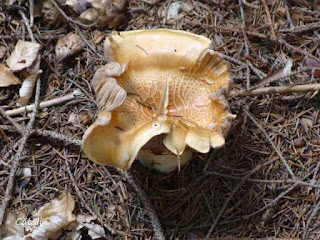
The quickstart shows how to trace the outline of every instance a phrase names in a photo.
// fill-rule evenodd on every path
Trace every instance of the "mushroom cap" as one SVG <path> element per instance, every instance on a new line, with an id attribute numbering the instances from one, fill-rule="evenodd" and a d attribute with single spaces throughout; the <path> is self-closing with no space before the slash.
<path id="1" fill-rule="evenodd" d="M 225 142 L 224 137 L 230 126 L 230 120 L 235 117 L 229 111 L 229 106 L 225 98 L 228 93 L 231 80 L 229 76 L 229 66 L 218 53 L 210 49 L 210 42 L 208 38 L 183 31 L 160 29 L 158 30 L 142 30 L 122 32 L 112 32 L 110 37 L 105 41 L 105 54 L 109 63 L 98 69 L 93 78 L 93 84 L 100 110 L 97 120 L 86 132 L 83 138 L 83 149 L 88 158 L 99 164 L 112 165 L 125 169 L 129 168 L 142 147 L 154 137 L 161 134 L 166 134 L 163 140 L 164 146 L 170 151 L 170 155 L 183 155 L 186 146 L 205 154 L 210 150 L 210 146 L 214 148 L 222 147 Z M 178 164 L 177 160 L 173 163 L 172 157 L 162 160 L 165 158 L 155 157 L 155 163 L 161 171 L 172 171 Z M 149 153 L 144 151 L 139 159 L 145 159 Z M 183 159 L 191 158 L 191 154 L 185 154 Z M 145 165 L 151 166 L 149 161 Z"/>

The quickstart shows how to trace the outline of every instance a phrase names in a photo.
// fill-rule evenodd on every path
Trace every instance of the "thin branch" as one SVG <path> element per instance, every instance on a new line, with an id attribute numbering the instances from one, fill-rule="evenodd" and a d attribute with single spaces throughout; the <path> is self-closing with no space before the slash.
<path id="1" fill-rule="evenodd" d="M 285 86 L 270 87 L 260 88 L 252 90 L 246 91 L 234 91 L 236 90 L 231 91 L 230 95 L 228 96 L 232 97 L 236 97 L 255 96 L 269 94 L 283 94 L 302 93 L 318 91 L 320 90 L 320 84 L 305 84 L 305 85 Z"/>
<path id="2" fill-rule="evenodd" d="M 80 90 L 78 89 L 76 89 L 70 94 L 64 96 L 41 102 L 39 106 L 39 109 L 41 109 L 49 107 L 60 104 L 71 101 L 75 99 L 82 94 Z M 6 113 L 9 116 L 13 116 L 18 115 L 25 112 L 31 112 L 34 108 L 34 104 L 30 104 L 30 105 L 25 106 L 10 110 L 7 110 Z"/>
<path id="3" fill-rule="evenodd" d="M 34 2 L 33 0 L 29 0 L 29 4 L 30 18 L 30 27 L 33 27 L 34 23 Z"/>
<path id="4" fill-rule="evenodd" d="M 32 42 L 36 42 L 35 38 L 34 37 L 33 33 L 28 20 L 26 16 L 22 10 L 19 10 L 19 14 L 21 15 L 25 25 L 28 31 L 29 35 L 29 36 Z"/>
<path id="5" fill-rule="evenodd" d="M 296 27 L 293 29 L 281 29 L 280 32 L 285 33 L 303 33 L 308 31 L 312 31 L 320 28 L 320 22 L 312 22 L 314 23 L 307 24 L 300 26 Z"/>
<path id="6" fill-rule="evenodd" d="M 41 83 L 40 79 L 38 79 L 36 85 L 35 104 L 35 108 L 34 108 L 29 122 L 26 127 L 22 138 L 21 143 L 19 146 L 17 153 L 14 158 L 11 169 L 7 184 L 6 190 L 3 198 L 0 210 L 0 225 L 2 224 L 6 208 L 11 198 L 11 194 L 13 189 L 14 181 L 16 172 L 20 164 L 22 152 L 30 135 L 33 125 L 34 124 L 37 111 L 40 101 L 40 89 Z"/>
<path id="7" fill-rule="evenodd" d="M 262 2 L 266 12 L 268 23 L 270 28 L 270 32 L 272 36 L 275 36 L 275 33 L 271 17 L 270 12 L 268 6 L 266 2 L 266 0 L 262 0 Z"/>
<path id="8" fill-rule="evenodd" d="M 264 136 L 268 141 L 274 150 L 278 155 L 283 164 L 286 168 L 290 175 L 293 179 L 297 179 L 296 178 L 290 167 L 287 163 L 282 154 L 275 144 L 271 139 L 265 130 L 260 124 L 251 114 L 249 111 L 244 108 L 245 109 L 243 109 L 245 113 L 251 120 L 259 129 L 263 134 Z"/>

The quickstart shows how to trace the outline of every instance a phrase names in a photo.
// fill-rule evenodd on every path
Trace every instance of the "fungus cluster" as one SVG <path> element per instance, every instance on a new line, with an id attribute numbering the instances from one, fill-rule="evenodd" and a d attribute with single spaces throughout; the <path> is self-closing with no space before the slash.
<path id="1" fill-rule="evenodd" d="M 225 97 L 229 92 L 229 86 L 231 82 L 228 64 L 222 59 L 218 53 L 210 49 L 210 42 L 208 38 L 183 31 L 160 29 L 158 30 L 141 30 L 122 32 L 113 32 L 105 42 L 105 53 L 108 63 L 97 70 L 93 78 L 93 84 L 100 110 L 97 119 L 86 131 L 83 138 L 83 150 L 87 157 L 98 164 L 111 165 L 124 169 L 129 169 L 133 161 L 138 158 L 143 165 L 165 172 L 174 171 L 178 166 L 186 164 L 191 158 L 193 150 L 206 154 L 212 148 L 222 147 L 225 143 L 225 136 L 230 126 L 231 120 L 235 116 L 230 113 L 228 104 Z"/>

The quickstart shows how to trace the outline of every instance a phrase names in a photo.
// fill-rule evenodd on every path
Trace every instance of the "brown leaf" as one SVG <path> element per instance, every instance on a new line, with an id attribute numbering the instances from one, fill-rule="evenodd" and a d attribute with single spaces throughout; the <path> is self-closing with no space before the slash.
<path id="1" fill-rule="evenodd" d="M 14 85 L 21 84 L 20 78 L 19 80 L 12 72 L 11 72 L 9 68 L 2 64 L 0 64 L 0 87 L 7 87 L 11 85 Z"/>
<path id="2" fill-rule="evenodd" d="M 5 55 L 6 51 L 6 47 L 1 45 L 0 46 L 0 60 L 1 58 L 2 60 Z"/>
<path id="3" fill-rule="evenodd" d="M 94 30 L 92 34 L 93 34 L 93 42 L 96 44 L 100 43 L 105 37 L 105 34 L 104 33 L 97 30 Z"/>
<path id="4" fill-rule="evenodd" d="M 19 71 L 24 69 L 30 67 L 36 59 L 38 55 L 41 45 L 37 43 L 18 40 L 14 50 L 10 56 L 6 61 L 10 69 L 15 72 L 15 71 Z"/>
<path id="5" fill-rule="evenodd" d="M 315 67 L 319 68 L 320 67 L 320 63 L 317 61 L 313 59 L 309 58 L 307 58 L 306 61 L 306 66 L 309 67 Z M 314 77 L 316 77 L 316 78 L 320 77 L 320 70 L 315 70 L 314 73 Z"/>
<path id="6" fill-rule="evenodd" d="M 60 61 L 77 53 L 81 51 L 83 48 L 85 44 L 81 37 L 78 35 L 72 32 L 70 32 L 65 36 L 59 39 L 56 45 L 55 49 L 56 57 L 57 61 Z"/>

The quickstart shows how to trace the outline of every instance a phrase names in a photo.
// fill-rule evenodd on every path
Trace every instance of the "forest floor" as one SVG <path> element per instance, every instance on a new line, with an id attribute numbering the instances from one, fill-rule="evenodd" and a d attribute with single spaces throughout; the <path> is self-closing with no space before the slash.
<path id="1" fill-rule="evenodd" d="M 111 32 L 113 26 L 102 27 L 94 26 L 86 27 L 76 21 L 77 13 L 60 1 L 55 2 L 65 14 L 57 13 L 57 19 L 47 19 L 41 3 L 56 1 L 19 1 L 0 1 L 0 64 L 4 65 L 14 50 L 18 40 L 33 41 L 41 44 L 40 67 L 42 72 L 30 103 L 60 98 L 78 89 L 83 93 L 66 102 L 40 109 L 31 113 L 25 111 L 10 118 L 4 112 L 16 108 L 20 85 L 1 87 L 1 71 L 0 76 L 0 220 L 5 224 L 8 212 L 18 214 L 24 210 L 26 218 L 44 204 L 57 197 L 62 192 L 69 192 L 75 200 L 74 214 L 95 215 L 95 223 L 104 227 L 106 239 L 154 239 L 163 233 L 166 239 L 181 239 L 211 237 L 289 238 L 320 239 L 320 97 L 317 91 L 311 89 L 318 86 L 320 73 L 320 4 L 316 1 L 292 0 L 204 0 L 200 1 L 186 0 L 179 3 L 178 15 L 168 18 L 176 1 L 145 0 L 129 1 L 116 30 L 130 30 L 150 28 L 164 28 L 184 30 L 211 38 L 213 50 L 220 52 L 229 63 L 234 84 L 231 88 L 238 93 L 228 97 L 232 113 L 237 115 L 223 148 L 212 150 L 207 154 L 195 154 L 189 164 L 178 171 L 166 174 L 146 169 L 137 160 L 127 174 L 112 167 L 103 167 L 90 162 L 81 151 L 81 140 L 85 131 L 95 119 L 97 110 L 90 81 L 97 68 L 107 62 L 103 57 L 103 38 Z M 55 49 L 58 39 L 73 31 L 86 40 L 81 49 L 70 58 L 57 59 Z M 81 228 L 82 239 L 90 239 L 87 228 Z M 285 85 L 283 94 L 278 94 L 278 90 L 267 88 Z M 291 87 L 302 85 L 303 92 L 295 92 Z M 20 79 L 24 78 L 25 71 L 19 71 L 14 74 Z M 63 233 L 61 239 L 68 239 Z M 161 230 L 157 223 L 158 219 L 161 224 Z"/>

